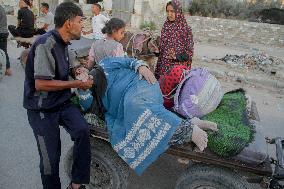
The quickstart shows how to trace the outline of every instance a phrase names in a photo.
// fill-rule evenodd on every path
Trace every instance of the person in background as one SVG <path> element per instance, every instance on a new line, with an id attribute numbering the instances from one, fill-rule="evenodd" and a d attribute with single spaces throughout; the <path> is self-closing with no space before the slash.
<path id="1" fill-rule="evenodd" d="M 71 88 L 87 89 L 91 88 L 94 80 L 88 79 L 84 82 L 80 80 L 69 80 L 71 64 L 68 53 L 68 45 L 71 40 L 79 40 L 81 36 L 83 12 L 75 3 L 67 2 L 57 6 L 54 19 L 55 29 L 43 35 L 39 36 L 33 44 L 29 53 L 27 60 L 25 72 L 24 93 L 24 100 L 23 105 L 27 110 L 28 120 L 34 134 L 37 144 L 40 157 L 40 167 L 43 189 L 61 189 L 61 184 L 59 174 L 59 167 L 61 151 L 60 132 L 59 125 L 63 126 L 70 135 L 74 143 L 73 154 L 72 179 L 68 189 L 85 189 L 84 184 L 88 184 L 90 180 L 90 165 L 91 161 L 90 140 L 90 130 L 89 126 L 78 108 L 71 103 Z"/>
<path id="2" fill-rule="evenodd" d="M 92 11 L 94 15 L 92 19 L 92 30 L 87 32 L 82 33 L 85 35 L 86 34 L 93 33 L 93 39 L 97 40 L 106 38 L 105 37 L 105 36 L 102 32 L 102 30 L 109 19 L 103 15 L 101 13 L 101 6 L 99 4 L 95 3 L 92 7 Z"/>
<path id="3" fill-rule="evenodd" d="M 11 76 L 12 72 L 10 66 L 10 62 L 9 57 L 7 51 L 7 40 L 9 33 L 7 27 L 7 17 L 4 9 L 0 4 L 0 49 L 4 51 L 6 56 L 6 66 L 5 75 L 10 76 Z"/>
<path id="4" fill-rule="evenodd" d="M 103 34 L 106 34 L 106 39 L 97 40 L 93 43 L 89 52 L 88 64 L 88 68 L 92 68 L 94 64 L 94 62 L 99 63 L 103 58 L 108 57 L 121 57 L 125 56 L 126 53 L 124 52 L 122 44 L 119 41 L 124 37 L 125 29 L 126 25 L 123 20 L 116 18 L 111 18 L 106 24 L 102 31 Z"/>
<path id="5" fill-rule="evenodd" d="M 33 0 L 30 0 L 30 10 L 33 12 L 35 20 L 36 22 L 36 18 L 37 18 L 39 13 L 37 8 L 36 7 L 35 5 L 34 7 Z"/>
<path id="6" fill-rule="evenodd" d="M 28 0 L 20 0 L 19 2 L 19 6 L 20 8 L 18 12 L 18 18 L 17 16 L 18 22 L 18 23 L 17 27 L 13 25 L 9 25 L 8 28 L 10 32 L 14 37 L 18 37 L 18 36 L 26 38 L 32 37 L 34 34 L 34 25 L 35 21 L 33 12 L 30 10 L 29 10 L 28 6 L 30 6 L 30 1 Z"/>
<path id="7" fill-rule="evenodd" d="M 41 35 L 53 29 L 54 29 L 54 16 L 49 10 L 49 5 L 46 3 L 41 3 L 41 12 L 45 15 L 44 18 L 44 23 L 43 27 L 39 28 L 36 30 L 36 34 L 40 34 Z"/>
<path id="8" fill-rule="evenodd" d="M 163 94 L 164 100 L 164 105 L 167 109 L 171 109 L 174 105 L 173 100 L 174 93 L 177 86 L 183 78 L 183 74 L 185 70 L 190 70 L 192 61 L 194 43 L 191 29 L 182 13 L 182 9 L 181 4 L 179 0 L 173 0 L 168 2 L 166 6 L 167 15 L 167 19 L 162 29 L 161 34 L 161 41 L 159 51 L 159 56 L 155 72 L 155 76 L 159 82 L 161 90 Z"/>

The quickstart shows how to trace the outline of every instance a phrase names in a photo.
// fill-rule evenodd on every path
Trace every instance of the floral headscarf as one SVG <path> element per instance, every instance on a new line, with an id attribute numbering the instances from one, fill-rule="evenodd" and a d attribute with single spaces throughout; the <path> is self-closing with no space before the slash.
<path id="1" fill-rule="evenodd" d="M 192 59 L 193 53 L 193 45 L 194 45 L 191 28 L 189 27 L 185 18 L 182 12 L 182 8 L 181 4 L 179 0 L 172 0 L 171 3 L 175 11 L 175 21 L 171 21 L 167 19 L 162 29 L 161 35 L 160 54 L 155 72 L 155 76 L 159 81 L 161 90 L 163 94 L 167 96 L 169 94 L 174 90 L 181 80 L 184 70 L 190 70 L 191 66 Z M 186 55 L 189 57 L 188 61 L 180 62 L 176 60 L 170 59 L 167 58 L 169 51 L 173 49 L 176 55 Z M 164 98 L 164 103 L 165 107 L 169 108 L 173 106 L 173 100 L 171 99 Z"/>
<path id="2" fill-rule="evenodd" d="M 191 64 L 191 60 L 193 53 L 193 40 L 191 28 L 189 27 L 185 18 L 182 12 L 182 8 L 181 4 L 179 0 L 174 0 L 172 1 L 171 1 L 176 13 L 176 18 L 173 22 L 168 19 L 167 20 L 164 24 L 161 34 L 160 56 L 157 65 L 157 71 L 159 71 L 159 67 L 164 66 L 162 65 L 177 63 L 173 60 L 170 60 L 165 58 L 169 49 L 175 49 L 176 54 L 188 53 L 190 60 L 187 64 Z M 163 75 L 163 72 L 159 74 Z M 156 75 L 158 74 L 156 71 Z"/>

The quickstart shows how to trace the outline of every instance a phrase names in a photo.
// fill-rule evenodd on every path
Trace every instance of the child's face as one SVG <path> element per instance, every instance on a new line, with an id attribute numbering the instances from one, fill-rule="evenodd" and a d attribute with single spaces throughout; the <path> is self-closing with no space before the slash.
<path id="1" fill-rule="evenodd" d="M 121 41 L 124 37 L 125 31 L 125 27 L 122 28 L 114 31 L 113 30 L 112 37 L 113 37 L 115 41 Z"/>
<path id="2" fill-rule="evenodd" d="M 98 15 L 100 14 L 100 10 L 101 11 L 99 7 L 95 5 L 93 5 L 92 10 L 93 14 Z"/>

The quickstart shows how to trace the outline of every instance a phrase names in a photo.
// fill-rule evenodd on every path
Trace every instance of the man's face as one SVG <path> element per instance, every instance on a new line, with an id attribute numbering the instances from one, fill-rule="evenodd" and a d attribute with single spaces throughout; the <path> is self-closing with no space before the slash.
<path id="1" fill-rule="evenodd" d="M 41 9 L 40 9 L 43 14 L 46 14 L 48 12 L 46 7 L 42 6 Z"/>
<path id="2" fill-rule="evenodd" d="M 167 16 L 169 20 L 173 22 L 174 20 L 175 22 L 176 15 L 175 11 L 172 5 L 168 5 L 166 8 Z"/>
<path id="3" fill-rule="evenodd" d="M 75 18 L 67 20 L 69 21 L 66 21 L 70 23 L 67 23 L 68 25 L 67 29 L 70 36 L 71 36 L 71 40 L 78 40 L 80 39 L 83 26 L 83 21 L 82 23 L 83 18 L 80 16 L 76 16 Z"/>

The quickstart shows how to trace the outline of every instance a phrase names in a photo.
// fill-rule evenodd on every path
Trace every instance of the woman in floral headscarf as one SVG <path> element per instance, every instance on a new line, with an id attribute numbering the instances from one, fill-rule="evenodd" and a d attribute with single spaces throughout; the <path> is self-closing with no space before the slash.
<path id="1" fill-rule="evenodd" d="M 156 70 L 155 71 L 155 76 L 159 81 L 161 90 L 163 94 L 164 98 L 164 105 L 167 109 L 171 109 L 174 105 L 173 100 L 174 93 L 177 86 L 182 79 L 184 70 L 190 70 L 192 61 L 193 51 L 193 45 L 194 45 L 192 33 L 190 26 L 188 26 L 187 22 L 182 12 L 182 8 L 180 2 L 177 0 L 173 0 L 168 2 L 166 6 L 167 15 L 167 19 L 162 29 L 161 36 L 160 52 Z"/>

